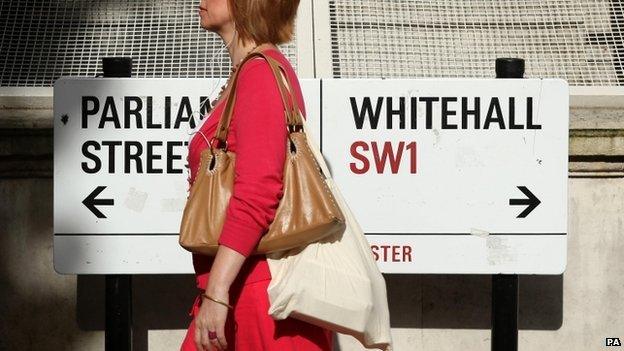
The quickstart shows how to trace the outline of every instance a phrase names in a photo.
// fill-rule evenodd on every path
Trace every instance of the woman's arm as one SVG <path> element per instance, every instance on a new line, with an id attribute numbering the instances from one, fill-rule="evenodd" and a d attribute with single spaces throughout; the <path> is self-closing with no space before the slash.
<path id="1" fill-rule="evenodd" d="M 246 258 L 247 257 L 234 250 L 224 245 L 220 245 L 211 268 L 210 275 L 207 286 L 206 293 L 212 297 L 221 298 L 225 297 L 228 293 L 230 287 L 237 276 Z"/>
<path id="2" fill-rule="evenodd" d="M 236 139 L 236 153 L 234 183 L 219 241 L 219 247 L 211 268 L 206 290 L 206 294 L 213 298 L 229 303 L 229 289 L 239 272 L 245 260 L 253 251 L 273 220 L 283 192 L 283 173 L 286 156 L 286 147 L 287 133 L 284 109 L 275 78 L 267 62 L 263 59 L 251 59 L 240 68 L 236 102 L 234 107 L 232 123 Z M 227 347 L 224 331 L 224 327 L 227 316 L 227 307 L 204 297 L 196 322 L 196 344 L 198 348 L 210 344 L 207 331 L 216 331 L 221 350 Z"/>
<path id="3" fill-rule="evenodd" d="M 237 91 L 237 95 L 232 122 L 236 138 L 236 150 L 235 173 L 232 194 L 227 209 L 222 231 L 219 238 L 219 244 L 230 248 L 247 257 L 253 252 L 261 237 L 266 231 L 273 220 L 283 192 L 283 175 L 286 152 L 287 131 L 283 105 L 275 79 L 267 62 L 263 59 L 255 58 L 245 63 L 241 69 Z"/>

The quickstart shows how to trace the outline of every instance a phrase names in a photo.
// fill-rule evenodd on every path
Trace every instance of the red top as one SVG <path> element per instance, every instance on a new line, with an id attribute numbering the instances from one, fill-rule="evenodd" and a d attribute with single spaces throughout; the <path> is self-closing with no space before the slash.
<path id="1" fill-rule="evenodd" d="M 250 255 L 273 219 L 283 193 L 283 172 L 286 155 L 287 130 L 283 104 L 275 78 L 266 60 L 261 57 L 255 57 L 244 63 L 239 73 L 235 104 L 227 138 L 228 149 L 236 154 L 233 192 L 228 205 L 219 244 L 229 247 L 247 257 L 235 282 L 246 283 L 271 278 L 265 255 Z M 304 101 L 297 76 L 289 61 L 280 51 L 270 48 L 263 52 L 279 61 L 287 73 L 287 77 L 295 91 L 301 113 L 305 117 Z M 198 170 L 201 151 L 208 146 L 205 140 L 198 131 L 190 141 L 187 159 L 191 172 L 189 183 L 189 190 Z M 196 274 L 197 285 L 201 290 L 206 288 L 209 273 L 214 257 L 197 254 L 193 254 L 193 262 Z M 217 125 L 225 106 L 223 98 L 214 108 L 200 129 L 209 141 L 214 136 Z M 292 100 L 288 96 L 288 104 L 292 107 Z"/>

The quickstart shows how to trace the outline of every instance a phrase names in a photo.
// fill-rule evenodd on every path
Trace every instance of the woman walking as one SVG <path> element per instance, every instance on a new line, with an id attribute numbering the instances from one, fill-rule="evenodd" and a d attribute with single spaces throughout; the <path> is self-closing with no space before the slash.
<path id="1" fill-rule="evenodd" d="M 226 44 L 233 67 L 232 74 L 239 69 L 235 103 L 226 146 L 236 154 L 234 187 L 227 209 L 216 257 L 193 254 L 197 286 L 200 290 L 189 315 L 193 317 L 180 350 L 290 351 L 329 351 L 332 347 L 332 331 L 292 318 L 276 321 L 268 314 L 269 303 L 267 290 L 271 277 L 265 255 L 250 255 L 272 221 L 283 193 L 283 173 L 286 156 L 287 134 L 284 106 L 275 78 L 267 61 L 261 57 L 252 58 L 238 68 L 238 63 L 252 51 L 261 51 L 278 61 L 285 70 L 285 77 L 293 88 L 288 103 L 290 108 L 295 98 L 301 109 L 300 113 L 305 119 L 305 106 L 298 79 L 289 61 L 276 46 L 291 40 L 299 0 L 201 0 L 199 8 L 200 24 L 202 28 L 217 33 Z M 189 186 L 193 183 L 199 166 L 200 152 L 209 145 L 221 116 L 230 87 L 227 82 L 213 106 L 212 111 L 189 144 L 188 165 L 190 169 Z"/>

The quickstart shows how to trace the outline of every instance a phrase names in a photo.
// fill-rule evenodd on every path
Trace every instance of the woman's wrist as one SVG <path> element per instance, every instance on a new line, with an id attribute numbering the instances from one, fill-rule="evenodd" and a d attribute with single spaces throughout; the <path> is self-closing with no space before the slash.
<path id="1" fill-rule="evenodd" d="M 230 309 L 233 309 L 233 306 L 229 304 L 229 300 L 226 296 L 226 298 L 217 298 L 208 294 L 205 292 L 201 294 L 204 299 L 210 300 L 217 303 L 222 305 Z"/>
<path id="2" fill-rule="evenodd" d="M 211 296 L 223 298 L 225 296 L 229 296 L 229 287 L 226 286 L 222 284 L 215 284 L 213 285 L 209 283 L 205 291 L 206 293 L 207 294 Z"/>

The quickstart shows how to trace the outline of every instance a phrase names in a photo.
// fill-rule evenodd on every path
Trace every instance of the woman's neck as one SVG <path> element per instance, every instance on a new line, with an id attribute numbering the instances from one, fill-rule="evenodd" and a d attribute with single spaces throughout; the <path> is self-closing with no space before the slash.
<path id="1" fill-rule="evenodd" d="M 228 48 L 229 56 L 231 61 L 231 65 L 234 66 L 238 64 L 248 53 L 251 50 L 258 45 L 257 43 L 252 40 L 244 44 L 244 45 L 235 40 Z M 271 48 L 275 48 L 274 44 L 268 43 L 264 43 L 261 45 Z"/>

